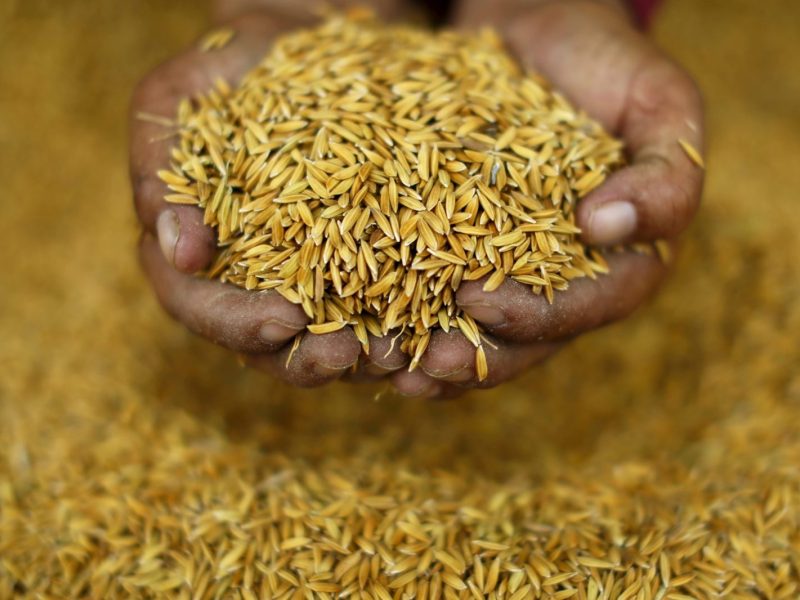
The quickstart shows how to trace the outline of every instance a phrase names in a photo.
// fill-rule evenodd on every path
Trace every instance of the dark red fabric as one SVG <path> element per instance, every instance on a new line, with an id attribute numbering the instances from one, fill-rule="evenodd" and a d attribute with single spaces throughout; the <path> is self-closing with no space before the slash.
<path id="1" fill-rule="evenodd" d="M 639 21 L 644 27 L 648 27 L 655 11 L 661 0 L 630 0 L 633 9 Z"/>
<path id="2" fill-rule="evenodd" d="M 639 23 L 644 27 L 648 27 L 653 16 L 654 11 L 661 2 L 661 0 L 628 0 L 635 15 Z M 452 11 L 453 0 L 416 0 L 420 6 L 426 7 L 434 17 L 435 22 L 440 23 L 445 23 L 448 14 Z"/>

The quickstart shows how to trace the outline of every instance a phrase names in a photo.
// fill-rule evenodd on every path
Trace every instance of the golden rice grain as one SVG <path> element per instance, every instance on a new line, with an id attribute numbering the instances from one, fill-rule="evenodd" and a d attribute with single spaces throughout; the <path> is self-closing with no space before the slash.
<path id="1" fill-rule="evenodd" d="M 339 321 L 341 322 L 331 322 L 319 324 L 310 324 L 306 327 L 311 333 L 320 335 L 337 331 L 345 327 L 346 323 Z"/>
<path id="2" fill-rule="evenodd" d="M 488 367 L 485 353 L 483 345 L 479 345 L 476 351 L 475 359 L 476 365 L 476 373 L 479 381 L 485 381 L 488 376 Z"/>
<path id="3" fill-rule="evenodd" d="M 693 163 L 702 169 L 705 169 L 705 163 L 703 158 L 699 151 L 689 142 L 682 138 L 677 141 L 685 153 Z"/>
<path id="4" fill-rule="evenodd" d="M 28 248 L 32 224 L 63 205 L 74 218 L 61 219 L 57 240 L 6 261 L 2 280 L 0 408 L 0 598 L 412 598 L 507 598 L 530 584 L 530 600 L 550 600 L 561 591 L 581 600 L 615 600 L 642 580 L 632 600 L 797 599 L 800 582 L 800 411 L 798 278 L 795 197 L 797 174 L 785 160 L 797 146 L 790 115 L 758 110 L 764 94 L 758 78 L 744 86 L 716 124 L 742 140 L 782 123 L 757 149 L 776 169 L 750 169 L 753 155 L 720 145 L 721 177 L 712 177 L 708 211 L 688 237 L 681 259 L 682 283 L 665 289 L 650 317 L 619 325 L 616 340 L 589 338 L 520 383 L 454 404 L 407 401 L 389 396 L 374 404 L 364 394 L 340 385 L 320 395 L 273 384 L 254 373 L 239 373 L 220 350 L 188 339 L 154 310 L 132 260 L 119 261 L 118 240 L 130 238 L 126 207 L 77 200 L 109 195 L 108 173 L 114 172 L 115 153 L 92 153 L 90 164 L 70 162 L 83 153 L 63 153 L 48 172 L 47 185 L 31 187 L 31 168 L 7 169 L 5 184 L 21 197 L 5 234 L 8 248 Z M 762 9 L 740 1 L 736 11 L 720 9 L 724 3 L 681 3 L 668 19 L 677 31 L 691 14 L 719 50 L 703 56 L 704 69 L 720 68 L 740 41 L 730 34 Z M 3 123 L 33 138 L 89 143 L 107 133 L 96 114 L 64 110 L 62 117 Z M 431 548 L 442 549 L 466 562 L 463 593 L 445 585 Z M 754 181 L 776 208 L 759 213 L 759 227 L 742 227 L 742 216 L 751 214 Z M 392 590 L 390 570 L 412 555 L 419 558 L 416 579 Z M 67 82 L 73 75 L 62 60 L 43 61 L 35 77 Z M 797 68 L 793 52 L 759 67 L 773 78 Z M 248 546 L 231 571 L 218 575 L 218 562 L 241 541 Z M 600 557 L 620 566 L 611 572 L 579 565 L 581 556 Z M 715 99 L 731 94 L 726 78 L 705 77 Z M 544 577 L 574 570 L 579 575 L 553 588 L 541 588 Z M 282 540 L 300 534 L 313 540 L 306 548 L 280 550 Z M 58 94 L 21 95 L 16 102 L 58 104 Z M 0 53 L 6 76 L 30 64 Z M 59 29 L 37 25 L 24 31 L 54 39 Z M 73 18 L 62 20 L 67 47 L 74 48 Z M 689 35 L 670 38 L 688 53 L 697 40 Z M 340 584 L 341 592 L 314 592 L 308 584 Z M 87 166 L 81 190 L 70 184 L 79 166 Z M 432 540 L 428 546 L 407 532 L 421 529 Z M 108 273 L 111 285 L 98 285 L 98 273 Z M 31 42 L 43 59 L 54 52 Z M 109 90 L 109 100 L 122 100 L 120 90 Z"/>
<path id="5" fill-rule="evenodd" d="M 455 292 L 462 282 L 485 278 L 484 291 L 497 290 L 508 277 L 553 301 L 555 292 L 568 289 L 570 280 L 605 272 L 602 260 L 579 243 L 574 204 L 623 162 L 621 144 L 604 132 L 601 126 L 573 108 L 536 75 L 523 73 L 493 34 L 433 33 L 408 26 L 386 26 L 362 14 L 358 19 L 335 16 L 317 28 L 278 38 L 271 52 L 233 89 L 222 83 L 178 112 L 180 142 L 174 150 L 172 167 L 157 174 L 168 186 L 167 202 L 195 204 L 204 210 L 205 222 L 216 229 L 220 252 L 208 275 L 250 290 L 273 289 L 307 312 L 311 334 L 331 333 L 369 316 L 378 335 L 401 329 L 401 350 L 412 357 L 409 369 L 417 367 L 433 329 L 459 330 L 476 346 L 476 373 L 482 381 L 488 373 L 478 325 L 456 307 Z M 229 38 L 230 31 L 210 34 L 205 46 L 217 47 Z M 359 326 L 358 338 L 366 350 L 368 342 L 365 327 Z"/>
<path id="6" fill-rule="evenodd" d="M 228 45 L 235 35 L 235 30 L 225 27 L 210 32 L 202 38 L 199 44 L 201 51 L 207 52 L 221 49 Z"/>

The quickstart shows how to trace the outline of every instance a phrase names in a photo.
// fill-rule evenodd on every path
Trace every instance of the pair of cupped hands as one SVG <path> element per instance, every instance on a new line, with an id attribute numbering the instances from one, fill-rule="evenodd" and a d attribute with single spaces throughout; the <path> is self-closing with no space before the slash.
<path id="1" fill-rule="evenodd" d="M 194 275 L 209 265 L 215 253 L 215 237 L 198 208 L 164 203 L 165 187 L 155 172 L 168 167 L 172 138 L 165 139 L 163 126 L 135 117 L 142 112 L 173 118 L 180 99 L 207 91 L 220 76 L 233 84 L 265 55 L 275 37 L 315 22 L 307 3 L 287 0 L 221 0 L 217 8 L 218 19 L 237 32 L 230 44 L 210 53 L 191 48 L 152 71 L 137 87 L 132 102 L 130 161 L 136 209 L 144 229 L 139 248 L 142 265 L 163 307 L 189 329 L 245 357 L 246 363 L 298 386 L 316 386 L 341 378 L 364 381 L 386 378 L 403 395 L 451 396 L 471 387 L 491 387 L 519 375 L 580 334 L 625 317 L 652 294 L 666 274 L 667 266 L 656 256 L 632 252 L 609 252 L 610 275 L 573 281 L 566 292 L 558 292 L 552 305 L 523 285 L 507 280 L 496 292 L 482 292 L 482 282 L 465 282 L 457 292 L 458 305 L 484 327 L 489 342 L 485 346 L 489 377 L 480 383 L 476 375 L 474 347 L 459 332 L 435 332 L 417 370 L 407 371 L 408 359 L 389 336 L 371 339 L 367 356 L 350 328 L 319 336 L 305 331 L 298 346 L 292 342 L 309 321 L 301 308 L 273 292 L 252 292 Z M 521 63 L 545 76 L 559 90 L 625 142 L 629 163 L 578 204 L 577 219 L 585 243 L 606 246 L 664 239 L 672 243 L 690 221 L 701 199 L 702 173 L 680 149 L 678 138 L 702 149 L 702 99 L 688 74 L 637 29 L 621 0 L 459 0 L 451 27 L 471 30 L 494 26 Z M 408 17 L 408 0 L 338 0 L 338 7 L 371 5 L 387 21 Z"/>

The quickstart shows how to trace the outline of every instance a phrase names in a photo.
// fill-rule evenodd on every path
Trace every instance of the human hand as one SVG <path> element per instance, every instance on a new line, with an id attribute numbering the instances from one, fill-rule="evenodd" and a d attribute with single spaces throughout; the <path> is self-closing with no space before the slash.
<path id="1" fill-rule="evenodd" d="M 702 102 L 696 85 L 684 71 L 635 28 L 618 0 L 501 0 L 490 3 L 479 0 L 462 0 L 456 15 L 456 27 L 475 30 L 490 24 L 497 30 L 523 65 L 540 73 L 572 101 L 625 141 L 630 162 L 579 203 L 576 216 L 585 242 L 601 247 L 666 238 L 672 245 L 677 235 L 688 225 L 699 203 L 704 173 L 684 154 L 677 140 L 684 139 L 696 147 L 702 148 Z M 550 355 L 568 340 L 594 328 L 624 318 L 652 294 L 667 272 L 659 258 L 631 252 L 611 252 L 607 257 L 611 273 L 596 279 L 573 280 L 568 291 L 557 293 L 552 305 L 525 286 L 509 280 L 494 292 L 482 292 L 483 281 L 464 283 L 456 295 L 460 307 L 485 327 L 493 346 L 485 345 L 490 378 L 479 384 L 474 367 L 474 349 L 460 333 L 435 333 L 418 371 L 396 373 L 391 380 L 405 394 L 454 395 L 468 387 L 497 385 Z"/>
<path id="2" fill-rule="evenodd" d="M 292 342 L 309 321 L 302 309 L 273 292 L 254 292 L 192 275 L 210 265 L 216 251 L 214 232 L 203 223 L 203 213 L 197 207 L 165 203 L 164 196 L 169 191 L 156 174 L 158 170 L 169 168 L 171 146 L 175 142 L 168 122 L 175 117 L 180 99 L 209 90 L 219 77 L 233 84 L 263 57 L 275 36 L 311 22 L 313 16 L 300 7 L 293 14 L 291 4 L 277 0 L 275 10 L 262 10 L 236 18 L 227 24 L 237 33 L 225 48 L 207 52 L 192 48 L 155 69 L 142 80 L 133 95 L 131 113 L 130 168 L 137 213 L 144 230 L 139 249 L 141 262 L 160 302 L 171 315 L 193 331 L 235 352 L 243 354 L 247 363 L 269 372 L 294 385 L 303 386 L 319 385 L 343 376 L 358 360 L 359 378 L 380 376 L 406 365 L 406 358 L 385 339 L 372 338 L 370 356 L 361 356 L 361 347 L 350 328 L 323 335 L 303 334 L 296 348 Z M 376 0 L 376 8 L 386 14 L 400 9 L 390 0 Z M 264 0 L 258 3 L 263 7 L 269 3 Z"/>

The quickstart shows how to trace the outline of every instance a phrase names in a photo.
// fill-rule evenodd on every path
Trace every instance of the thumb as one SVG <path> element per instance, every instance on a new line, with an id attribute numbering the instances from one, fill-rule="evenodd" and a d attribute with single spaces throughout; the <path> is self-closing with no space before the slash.
<path id="1" fill-rule="evenodd" d="M 674 237 L 687 226 L 699 205 L 704 173 L 683 149 L 703 147 L 703 107 L 698 88 L 687 74 L 633 27 L 625 14 L 613 6 L 594 2 L 544 2 L 522 10 L 512 19 L 502 19 L 502 32 L 510 48 L 524 65 L 540 73 L 579 108 L 583 109 L 624 141 L 631 164 L 610 176 L 606 182 L 580 202 L 577 209 L 577 219 L 585 241 L 599 246 Z"/>

